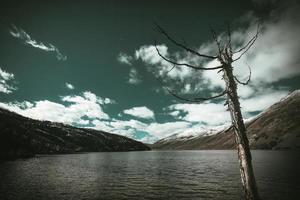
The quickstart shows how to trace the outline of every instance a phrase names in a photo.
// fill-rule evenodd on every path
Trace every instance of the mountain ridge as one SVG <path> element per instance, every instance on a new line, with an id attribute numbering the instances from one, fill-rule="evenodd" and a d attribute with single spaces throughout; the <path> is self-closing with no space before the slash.
<path id="1" fill-rule="evenodd" d="M 249 140 L 251 149 L 300 149 L 300 90 L 296 90 L 280 100 L 252 119 L 246 122 L 247 133 Z M 159 140 L 150 146 L 154 149 L 177 150 L 209 149 L 235 149 L 235 143 L 233 130 L 230 126 L 212 135 L 193 137 L 195 138 L 190 138 L 172 139 L 173 134 L 167 138 Z"/>
<path id="2" fill-rule="evenodd" d="M 115 151 L 127 151 L 150 150 L 150 148 L 142 143 L 126 137 L 93 129 L 79 128 L 60 123 L 45 121 L 41 121 L 25 117 L 16 113 L 0 108 L 0 159 L 11 159 L 34 156 L 36 154 L 54 154 L 67 153 L 90 152 Z"/>

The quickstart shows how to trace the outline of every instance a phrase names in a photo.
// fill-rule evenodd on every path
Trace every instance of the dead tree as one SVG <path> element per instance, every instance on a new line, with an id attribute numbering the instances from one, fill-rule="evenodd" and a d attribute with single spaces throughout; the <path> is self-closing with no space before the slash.
<path id="1" fill-rule="evenodd" d="M 244 196 L 246 200 L 258 200 L 259 198 L 252 163 L 252 159 L 248 139 L 246 133 L 246 128 L 244 123 L 237 91 L 237 85 L 240 84 L 247 85 L 251 78 L 251 68 L 249 66 L 250 73 L 247 81 L 245 82 L 240 81 L 233 73 L 233 67 L 232 63 L 240 59 L 251 47 L 257 39 L 259 32 L 259 24 L 255 34 L 245 46 L 237 50 L 232 50 L 231 37 L 231 33 L 229 24 L 227 29 L 228 39 L 223 45 L 218 39 L 216 33 L 212 30 L 213 39 L 216 43 L 218 52 L 214 56 L 202 54 L 177 41 L 168 34 L 163 28 L 156 24 L 158 31 L 171 42 L 189 53 L 199 57 L 212 60 L 217 59 L 221 64 L 218 66 L 208 68 L 200 66 L 196 66 L 188 63 L 180 63 L 161 54 L 155 41 L 156 51 L 161 58 L 174 66 L 171 70 L 176 66 L 183 67 L 188 67 L 197 70 L 219 70 L 218 73 L 223 73 L 222 76 L 226 86 L 224 91 L 217 95 L 210 97 L 197 97 L 193 99 L 185 98 L 176 94 L 175 92 L 168 89 L 169 93 L 177 98 L 185 101 L 198 103 L 207 100 L 215 99 L 226 95 L 226 101 L 225 105 L 227 105 L 230 112 L 232 122 L 232 126 L 234 130 L 239 162 L 240 174 L 244 192 Z M 236 55 L 236 58 L 232 58 Z"/>

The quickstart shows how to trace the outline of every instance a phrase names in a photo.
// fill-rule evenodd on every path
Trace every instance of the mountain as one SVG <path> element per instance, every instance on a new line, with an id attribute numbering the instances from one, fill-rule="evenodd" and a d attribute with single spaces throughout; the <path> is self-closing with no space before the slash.
<path id="1" fill-rule="evenodd" d="M 46 121 L 40 121 L 27 118 L 13 112 L 0 108 L 0 159 L 11 159 L 23 157 L 29 157 L 38 154 L 70 153 L 83 152 L 119 151 L 129 151 L 150 150 L 150 148 L 142 143 L 123 136 L 108 133 L 91 129 L 78 128 L 63 124 Z"/>
<path id="2" fill-rule="evenodd" d="M 292 93 L 277 103 L 273 105 L 252 120 L 246 122 L 247 133 L 249 140 L 251 149 L 300 149 L 300 90 L 297 90 Z M 176 134 L 158 141 L 150 146 L 154 149 L 175 149 L 179 150 L 206 149 L 231 149 L 235 148 L 235 143 L 233 130 L 230 126 L 221 130 L 203 130 L 196 134 L 196 133 L 189 135 L 189 134 L 182 136 Z"/>

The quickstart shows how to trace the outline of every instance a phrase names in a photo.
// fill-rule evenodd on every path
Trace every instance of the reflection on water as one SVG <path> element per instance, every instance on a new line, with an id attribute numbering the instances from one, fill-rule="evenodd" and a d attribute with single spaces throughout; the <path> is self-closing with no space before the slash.
<path id="1" fill-rule="evenodd" d="M 184 199 L 209 199 L 226 200 L 241 199 L 241 190 L 236 151 L 152 151 L 150 152 L 126 152 L 104 153 L 95 153 L 49 156 L 42 156 L 30 159 L 5 162 L 0 163 L 0 199 L 58 199 L 138 199 L 161 199 L 165 200 Z M 269 199 L 296 199 L 297 195 L 300 196 L 300 172 L 300 157 L 299 152 L 277 151 L 253 151 L 254 166 L 260 193 L 264 200 Z"/>

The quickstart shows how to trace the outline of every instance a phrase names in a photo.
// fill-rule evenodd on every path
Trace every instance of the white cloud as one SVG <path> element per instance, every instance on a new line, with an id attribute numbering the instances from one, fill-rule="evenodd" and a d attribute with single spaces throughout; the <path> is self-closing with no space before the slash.
<path id="1" fill-rule="evenodd" d="M 117 103 L 115 101 L 109 98 L 104 98 L 103 100 L 102 98 L 103 104 L 112 104 Z"/>
<path id="2" fill-rule="evenodd" d="M 143 45 L 145 46 L 141 46 L 138 50 L 135 51 L 135 57 L 136 59 L 140 59 L 145 62 L 145 63 L 154 65 L 155 64 L 167 63 L 158 55 L 154 45 Z M 157 47 L 163 56 L 167 56 L 168 54 L 168 49 L 164 44 L 162 45 L 157 45 Z"/>
<path id="3" fill-rule="evenodd" d="M 299 12 L 300 6 L 295 0 L 288 3 L 281 2 L 276 4 L 282 4 L 280 8 L 270 11 L 270 17 L 261 23 L 259 36 L 257 40 L 247 53 L 238 61 L 234 63 L 234 72 L 237 77 L 242 80 L 246 80 L 249 73 L 247 64 L 251 65 L 252 71 L 251 83 L 247 86 L 240 85 L 238 90 L 239 94 L 242 98 L 247 98 L 255 95 L 256 91 L 262 88 L 267 88 L 272 84 L 282 80 L 300 75 L 300 62 L 298 53 L 300 50 L 300 42 L 299 38 L 300 32 L 300 25 L 299 27 L 300 16 Z M 139 59 L 145 63 L 148 70 L 152 72 L 155 76 L 160 78 L 165 85 L 174 90 L 179 94 L 189 94 L 202 92 L 205 88 L 214 91 L 218 88 L 226 88 L 222 78 L 222 74 L 212 70 L 199 72 L 185 67 L 175 67 L 171 72 L 167 72 L 173 67 L 169 63 L 163 60 L 157 53 L 154 45 L 142 45 L 135 52 L 135 59 Z M 237 20 L 244 21 L 242 22 L 250 25 L 245 28 L 240 28 L 232 31 L 232 43 L 236 50 L 246 44 L 256 32 L 257 24 L 257 19 L 252 13 L 248 13 Z M 221 64 L 216 60 L 211 60 L 203 59 L 188 53 L 183 50 L 181 51 L 170 53 L 166 45 L 162 44 L 157 46 L 162 55 L 172 59 L 180 63 L 188 63 L 205 67 L 211 67 L 218 66 Z M 196 51 L 210 55 L 216 55 L 216 45 L 214 41 L 208 41 L 200 46 Z M 222 40 L 226 40 L 226 34 L 223 33 L 218 36 Z M 275 1 L 267 0 L 263 2 L 273 3 Z M 233 57 L 238 57 L 238 54 Z"/>
<path id="4" fill-rule="evenodd" d="M 9 73 L 5 71 L 0 68 L 0 76 L 2 80 L 6 80 L 6 81 L 14 79 L 14 74 L 10 73 Z"/>
<path id="5" fill-rule="evenodd" d="M 140 121 L 132 119 L 128 120 L 118 120 L 114 119 L 110 121 L 105 121 L 95 120 L 93 121 L 94 127 L 90 127 L 99 130 L 103 130 L 109 132 L 126 136 L 132 138 L 136 138 L 135 134 L 141 131 L 149 134 L 144 137 L 136 139 L 143 142 L 152 143 L 167 136 L 174 134 L 179 133 L 188 129 L 189 131 L 192 126 L 191 123 L 182 121 L 162 123 L 153 122 L 149 124 L 148 123 L 144 123 Z"/>
<path id="6" fill-rule="evenodd" d="M 205 87 L 205 84 L 203 84 L 203 80 L 200 79 L 202 72 L 194 70 L 190 68 L 182 66 L 174 66 L 163 59 L 159 56 L 156 49 L 154 45 L 143 45 L 135 51 L 135 59 L 143 61 L 147 65 L 147 70 L 151 72 L 155 76 L 165 85 L 181 94 L 189 94 L 202 91 Z M 168 52 L 168 47 L 162 43 L 161 45 L 157 45 L 158 49 L 163 56 L 170 58 L 180 63 L 189 63 L 196 64 L 196 58 L 184 52 L 176 52 L 172 54 Z"/>
<path id="7" fill-rule="evenodd" d="M 19 103 L 18 102 L 12 103 L 0 103 L 0 106 L 7 109 L 18 113 L 24 116 L 40 120 L 45 120 L 70 124 L 84 125 L 88 124 L 87 120 L 83 118 L 104 120 L 109 118 L 108 114 L 105 113 L 102 108 L 102 104 L 108 103 L 112 102 L 107 100 L 103 99 L 88 91 L 81 95 L 65 96 L 61 98 L 62 102 L 67 102 L 68 105 L 61 103 L 52 102 L 47 100 L 43 100 L 34 102 L 30 102 L 26 101 Z"/>
<path id="8" fill-rule="evenodd" d="M 133 129 L 140 130 L 144 129 L 147 125 L 144 123 L 137 120 L 131 119 L 127 121 L 119 120 L 113 120 L 112 122 L 108 123 L 117 130 L 127 130 L 125 129 L 131 130 Z"/>
<path id="9" fill-rule="evenodd" d="M 154 45 L 144 45 L 139 48 L 135 50 L 134 57 L 130 57 L 131 65 L 133 60 L 140 60 L 147 64 L 147 70 L 151 72 L 155 76 L 161 79 L 162 82 L 167 83 L 172 82 L 172 87 L 177 89 L 183 87 L 178 91 L 181 93 L 186 93 L 197 92 L 203 89 L 202 84 L 198 80 L 198 75 L 203 72 L 198 72 L 189 68 L 178 66 L 175 67 L 160 57 L 157 53 L 157 51 Z M 166 45 L 162 44 L 160 45 L 156 45 L 161 54 L 167 57 L 171 57 L 180 62 L 192 63 L 195 62 L 194 57 L 184 54 L 177 52 L 170 54 Z M 140 82 L 140 78 L 137 76 L 137 72 L 135 68 L 130 69 L 129 77 L 130 75 L 129 83 L 135 84 Z M 191 81 L 186 83 L 185 85 L 184 81 L 188 81 L 187 80 Z M 121 60 L 127 60 L 123 59 L 124 55 Z"/>
<path id="10" fill-rule="evenodd" d="M 8 94 L 13 92 L 12 91 L 10 87 L 9 89 L 9 86 L 2 82 L 0 82 L 0 92 Z"/>
<path id="11" fill-rule="evenodd" d="M 155 137 L 155 139 L 161 139 L 165 137 L 167 137 L 173 134 L 179 133 L 189 128 L 191 125 L 190 123 L 181 121 L 176 121 L 176 122 L 158 123 L 152 123 L 146 127 L 146 131 Z"/>
<path id="12" fill-rule="evenodd" d="M 273 10 L 271 13 L 270 19 L 263 21 L 260 26 L 260 33 L 255 43 L 241 59 L 234 63 L 234 71 L 237 76 L 241 78 L 245 78 L 249 74 L 247 65 L 251 66 L 252 71 L 251 86 L 255 88 L 262 87 L 267 87 L 266 85 L 285 79 L 300 75 L 300 62 L 298 53 L 300 50 L 300 42 L 299 38 L 300 32 L 299 19 L 300 21 L 300 15 L 298 11 L 300 8 L 300 4 L 289 4 L 293 6 L 286 7 L 286 6 L 277 10 Z M 250 24 L 248 28 L 236 30 L 232 34 L 232 42 L 236 49 L 246 44 L 256 32 L 257 26 L 256 18 L 252 15 L 248 15 L 246 20 Z M 203 74 L 205 79 L 207 79 L 213 87 L 224 87 L 223 81 L 220 81 L 220 77 L 213 71 L 207 71 Z M 212 63 L 216 64 L 216 60 L 206 63 L 204 66 L 212 65 Z M 242 86 L 241 93 L 243 89 L 249 90 L 251 88 L 243 88 Z M 240 54 L 236 54 L 233 58 L 237 58 Z M 220 37 L 224 39 L 225 35 Z M 267 1 L 271 3 L 273 1 Z"/>
<path id="13" fill-rule="evenodd" d="M 212 128 L 213 130 L 220 130 L 225 127 L 229 125 L 227 124 L 216 127 L 214 126 L 213 128 L 211 127 L 205 126 L 199 123 L 192 123 L 184 121 L 174 121 L 176 122 L 156 123 L 152 123 L 148 125 L 148 126 L 144 128 L 145 131 L 151 134 L 141 139 L 141 141 L 149 143 L 152 143 L 158 140 L 168 137 L 172 135 L 182 136 L 193 135 L 198 136 L 209 133 L 207 131 Z"/>
<path id="14" fill-rule="evenodd" d="M 262 32 L 259 36 L 258 40 L 255 44 L 244 57 L 235 64 L 236 65 L 235 69 L 237 74 L 242 75 L 246 74 L 245 72 L 247 69 L 246 62 L 252 67 L 252 84 L 272 83 L 283 79 L 292 77 L 300 74 L 300 64 L 298 52 L 300 51 L 300 42 L 298 38 L 300 33 L 300 29 L 298 21 L 300 20 L 299 16 L 296 22 L 295 19 L 286 19 L 285 17 L 277 21 L 263 24 L 262 28 Z M 253 33 L 255 27 L 251 26 L 248 31 Z"/>
<path id="15" fill-rule="evenodd" d="M 231 122 L 229 111 L 227 111 L 227 106 L 223 106 L 223 102 L 219 103 L 206 102 L 201 104 L 175 104 L 168 107 L 169 114 L 177 119 L 184 120 L 188 122 L 197 122 L 208 127 L 212 127 L 227 124 Z M 268 90 L 266 91 L 262 91 L 256 95 L 250 98 L 242 99 L 240 101 L 243 114 L 244 118 L 249 118 L 254 116 L 250 112 L 261 112 L 263 111 L 272 105 L 277 102 L 288 94 L 288 91 L 280 91 Z M 185 113 L 185 115 L 181 117 L 180 113 Z"/>
<path id="16" fill-rule="evenodd" d="M 201 131 L 203 127 L 211 127 L 230 123 L 230 116 L 223 103 L 206 102 L 201 104 L 175 104 L 168 107 L 169 114 L 179 121 L 173 122 L 160 123 L 156 122 L 146 123 L 136 120 L 122 120 L 112 119 L 103 111 L 101 105 L 111 103 L 111 99 L 103 99 L 90 92 L 86 92 L 81 95 L 62 97 L 63 102 L 70 103 L 68 106 L 58 103 L 48 101 L 28 102 L 23 102 L 20 104 L 0 104 L 18 112 L 41 119 L 54 120 L 67 123 L 72 123 L 75 121 L 82 125 L 94 126 L 93 128 L 127 136 L 133 138 L 138 131 L 146 132 L 150 135 L 138 140 L 150 142 L 178 133 L 184 134 L 195 131 Z M 244 57 L 234 65 L 234 73 L 242 80 L 246 79 L 248 73 L 247 62 L 252 68 L 252 83 L 246 86 L 238 85 L 238 92 L 241 99 L 241 107 L 245 118 L 252 117 L 251 112 L 260 112 L 279 100 L 287 94 L 287 91 L 277 90 L 273 88 L 267 89 L 273 83 L 283 79 L 299 75 L 300 71 L 298 54 L 300 47 L 298 36 L 300 32 L 298 22 L 300 18 L 295 12 L 288 12 L 291 10 L 286 10 L 273 20 L 262 22 L 262 31 L 256 43 Z M 224 84 L 220 74 L 212 71 L 199 72 L 183 67 L 177 67 L 168 73 L 172 66 L 168 63 L 160 58 L 153 45 L 144 45 L 136 50 L 134 56 L 124 55 L 119 55 L 118 60 L 123 63 L 131 65 L 134 60 L 140 60 L 147 64 L 147 69 L 158 77 L 176 80 L 176 84 L 182 84 L 182 89 L 183 93 L 187 93 L 202 89 L 205 87 L 212 90 L 219 87 L 224 88 Z M 181 52 L 169 53 L 166 45 L 159 45 L 158 47 L 162 55 L 173 58 L 179 62 L 186 62 L 202 64 L 207 67 L 217 66 L 219 63 L 215 60 L 209 62 L 206 60 L 200 60 L 188 54 Z M 245 44 L 251 37 L 255 31 L 256 27 L 254 23 L 250 23 L 249 28 L 233 31 L 232 36 L 232 42 L 236 47 L 239 44 Z M 123 113 L 142 118 L 149 119 L 154 119 L 154 112 L 144 106 L 125 110 Z M 215 44 L 212 42 L 207 42 L 199 47 L 199 52 L 211 54 L 215 51 Z M 133 78 L 136 77 L 134 73 L 135 68 L 131 68 L 129 76 Z M 85 117 L 92 118 L 86 121 Z M 251 16 L 248 20 L 254 20 Z M 198 79 L 191 79 L 196 76 Z"/>
<path id="17" fill-rule="evenodd" d="M 135 138 L 135 135 L 136 131 L 140 130 L 144 130 L 147 125 L 147 124 L 140 122 L 141 121 L 131 119 L 126 121 L 127 120 L 121 120 L 113 119 L 109 121 L 97 120 L 93 120 L 92 122 L 93 126 L 89 127 L 97 130 L 100 130 L 121 135 L 132 138 Z"/>
<path id="18" fill-rule="evenodd" d="M 67 56 L 63 55 L 59 50 L 57 47 L 50 43 L 47 45 L 41 42 L 37 42 L 37 41 L 31 38 L 31 36 L 22 29 L 17 27 L 14 24 L 12 30 L 9 31 L 12 36 L 21 40 L 25 42 L 24 43 L 31 46 L 35 48 L 42 49 L 40 50 L 51 52 L 55 52 L 56 54 L 57 59 L 60 60 L 65 61 L 67 58 Z"/>
<path id="19" fill-rule="evenodd" d="M 158 140 L 171 135 L 174 134 L 179 133 L 183 131 L 188 130 L 192 127 L 191 123 L 182 121 L 173 122 L 161 123 L 154 122 L 149 124 L 144 123 L 137 120 L 133 120 L 133 119 L 127 121 L 119 120 L 115 119 L 109 122 L 108 122 L 97 120 L 93 121 L 93 124 L 96 126 L 92 128 L 122 135 L 132 138 L 136 138 L 135 134 L 140 131 L 144 132 L 149 133 L 149 134 L 142 138 L 138 139 L 137 140 L 149 143 L 152 143 Z"/>
<path id="20" fill-rule="evenodd" d="M 62 103 L 52 102 L 48 100 L 44 100 L 33 102 L 23 101 L 25 102 L 1 103 L 0 101 L 0 107 L 7 109 L 20 114 L 24 116 L 39 120 L 45 120 L 55 122 L 59 122 L 99 130 L 122 135 L 133 138 L 137 138 L 135 134 L 139 131 L 150 133 L 143 138 L 139 138 L 138 140 L 151 143 L 166 136 L 181 132 L 192 125 L 188 122 L 174 122 L 160 123 L 154 122 L 150 123 L 144 123 L 138 120 L 131 119 L 129 120 L 123 120 L 111 119 L 107 113 L 103 112 L 102 108 L 102 104 L 109 103 L 106 99 L 106 101 L 90 92 L 85 92 L 81 95 L 65 96 L 61 98 Z M 144 118 L 154 118 L 154 112 L 145 107 L 135 107 L 124 112 Z M 67 106 L 62 102 L 68 103 Z"/>
<path id="21" fill-rule="evenodd" d="M 1 66 L 0 69 L 0 92 L 7 94 L 12 93 L 15 89 L 16 91 L 16 87 L 14 87 L 9 83 L 12 82 L 14 79 L 14 74 L 7 72 L 1 69 Z"/>
<path id="22" fill-rule="evenodd" d="M 135 68 L 131 68 L 129 74 L 129 78 L 128 83 L 133 84 L 135 85 L 140 83 L 141 82 L 141 78 L 140 80 L 139 75 L 136 69 Z"/>
<path id="23" fill-rule="evenodd" d="M 248 98 L 253 95 L 255 94 L 255 90 L 254 87 L 252 87 L 248 85 L 238 85 L 238 89 L 237 90 L 240 97 L 244 99 L 247 98 Z"/>
<path id="24" fill-rule="evenodd" d="M 135 69 L 137 68 L 131 67 L 129 72 L 129 76 L 128 83 L 131 84 L 135 85 L 141 83 L 142 80 L 140 78 L 137 70 Z M 131 56 L 121 52 L 118 56 L 117 59 L 120 63 L 126 64 L 131 66 L 132 64 L 133 58 L 134 60 L 133 56 Z"/>
<path id="25" fill-rule="evenodd" d="M 175 104 L 168 107 L 170 111 L 172 116 L 174 116 L 174 112 L 179 111 L 180 111 L 187 114 L 181 118 L 189 122 L 198 122 L 202 124 L 204 124 L 208 126 L 214 126 L 221 125 L 230 121 L 230 116 L 228 111 L 226 111 L 226 107 L 221 103 L 219 104 L 207 102 L 206 103 L 198 104 Z"/>
<path id="26" fill-rule="evenodd" d="M 96 119 L 94 120 L 92 120 L 93 127 L 92 125 L 92 127 L 88 127 L 88 128 L 92 128 L 98 130 L 109 132 L 113 133 L 111 132 L 113 132 L 113 127 L 110 126 L 108 121 L 103 121 Z"/>
<path id="27" fill-rule="evenodd" d="M 148 108 L 144 106 L 142 107 L 134 107 L 130 109 L 124 110 L 123 113 L 134 116 L 139 118 L 152 119 L 154 118 L 154 112 Z"/>
<path id="28" fill-rule="evenodd" d="M 105 104 L 111 104 L 115 101 L 108 98 L 103 98 L 99 97 L 95 94 L 89 91 L 84 91 L 81 96 L 77 95 L 71 95 L 62 97 L 62 100 L 66 102 L 79 103 L 81 103 L 85 101 L 88 101 L 100 104 L 100 105 Z"/>
<path id="29" fill-rule="evenodd" d="M 68 89 L 72 90 L 76 88 L 71 84 L 69 83 L 65 83 L 65 85 Z"/>
<path id="30" fill-rule="evenodd" d="M 277 102 L 284 97 L 290 92 L 286 91 L 272 91 L 274 92 L 269 92 L 264 94 L 260 94 L 255 96 L 251 98 L 246 99 L 242 99 L 241 102 L 242 111 L 247 112 L 263 111 L 272 105 Z"/>
<path id="31" fill-rule="evenodd" d="M 79 95 L 73 95 L 61 97 L 62 103 L 53 102 L 46 100 L 31 102 L 26 101 L 22 102 L 4 103 L 0 103 L 0 107 L 5 108 L 25 116 L 40 120 L 47 120 L 55 122 L 60 122 L 73 125 L 100 130 L 108 132 L 122 135 L 139 140 L 144 142 L 151 143 L 174 134 L 185 135 L 200 135 L 205 132 L 204 129 L 214 128 L 220 125 L 226 125 L 230 124 L 230 117 L 226 107 L 221 104 L 209 102 L 201 104 L 175 104 L 170 106 L 166 109 L 177 121 L 161 123 L 155 122 L 146 123 L 135 119 L 124 120 L 114 119 L 104 112 L 102 108 L 104 104 L 112 103 L 113 101 L 107 98 L 101 98 L 91 92 L 87 91 Z M 247 113 L 257 111 L 261 111 L 279 100 L 287 94 L 285 91 L 278 92 L 269 90 L 266 94 L 262 93 L 253 97 L 241 100 L 242 109 L 246 118 L 253 117 Z M 146 107 L 135 107 L 122 112 L 139 118 L 154 119 L 154 113 Z M 140 132 L 149 133 L 142 137 L 137 137 Z"/>
<path id="32" fill-rule="evenodd" d="M 153 72 L 155 76 L 160 77 L 167 76 L 170 78 L 180 78 L 184 77 L 189 76 L 192 71 L 190 68 L 182 67 L 176 67 L 172 70 L 171 71 L 169 70 L 173 68 L 173 65 L 162 59 L 158 54 L 156 49 L 154 45 L 144 45 L 135 51 L 135 59 L 139 59 L 141 60 L 145 63 L 152 66 L 148 68 L 151 72 Z M 182 60 L 177 62 L 185 62 L 184 58 L 179 58 L 178 52 L 173 55 L 168 54 L 168 48 L 166 45 L 162 44 L 161 45 L 157 45 L 157 48 L 162 55 L 166 57 L 173 57 L 171 56 L 178 58 L 175 60 L 177 60 L 181 59 Z"/>
<path id="33" fill-rule="evenodd" d="M 248 86 L 238 85 L 238 93 L 241 98 L 240 101 L 244 118 L 249 118 L 253 117 L 252 112 L 261 112 L 273 104 L 278 101 L 288 93 L 287 89 L 276 89 L 272 84 L 284 79 L 299 75 L 300 71 L 298 54 L 300 47 L 298 36 L 300 32 L 299 25 L 300 15 L 296 12 L 299 5 L 276 14 L 271 20 L 264 21 L 261 25 L 261 32 L 258 39 L 255 44 L 243 58 L 234 64 L 234 71 L 237 77 L 241 80 L 246 80 L 249 73 L 247 63 L 252 67 L 252 80 Z M 185 120 L 185 122 L 179 121 L 180 123 L 171 122 L 167 123 L 152 123 L 145 127 L 138 127 L 152 134 L 151 140 L 155 140 L 178 132 L 183 133 L 191 131 L 198 131 L 199 127 L 212 127 L 230 123 L 230 115 L 223 103 L 206 102 L 201 104 L 175 104 L 168 107 L 169 114 L 179 120 Z M 205 87 L 214 91 L 215 88 L 225 88 L 224 82 L 220 74 L 215 71 L 205 71 L 197 74 L 195 71 L 185 68 L 181 68 L 177 67 L 168 73 L 171 66 L 159 57 L 153 45 L 143 45 L 135 51 L 135 59 L 139 59 L 145 63 L 149 71 L 153 72 L 155 76 L 171 79 L 181 82 L 184 82 L 182 92 L 187 93 L 190 91 L 195 91 L 195 87 L 189 82 L 190 78 L 198 75 L 199 79 L 194 79 L 200 83 L 197 87 L 201 90 Z M 201 60 L 188 54 L 181 52 L 169 53 L 166 45 L 159 45 L 159 49 L 162 55 L 169 57 L 181 62 L 199 63 L 206 67 L 218 66 L 220 63 L 216 60 L 209 61 L 205 60 Z M 253 35 L 256 30 L 255 18 L 249 15 L 247 19 L 250 24 L 249 28 L 233 31 L 232 36 L 232 43 L 237 48 L 244 45 Z M 215 51 L 215 44 L 212 42 L 207 42 L 199 47 L 199 52 L 213 55 Z M 144 138 L 147 142 L 150 138 Z M 129 133 L 134 130 L 128 129 Z M 219 36 L 224 38 L 224 35 Z"/>
<path id="34" fill-rule="evenodd" d="M 269 20 L 265 20 L 261 25 L 261 32 L 257 41 L 248 52 L 238 61 L 234 65 L 234 74 L 242 81 L 246 80 L 249 73 L 247 63 L 252 67 L 252 78 L 249 85 L 238 85 L 238 92 L 244 117 L 249 118 L 253 117 L 252 112 L 261 112 L 285 96 L 288 92 L 288 87 L 283 90 L 278 87 L 272 86 L 272 84 L 284 79 L 300 75 L 299 58 L 298 53 L 300 49 L 300 43 L 298 37 L 300 33 L 299 22 L 300 18 L 299 11 L 299 5 L 282 9 L 282 13 L 273 12 L 273 16 Z M 164 84 L 179 93 L 187 94 L 203 92 L 203 89 L 210 89 L 213 95 L 217 88 L 225 88 L 224 80 L 222 80 L 222 73 L 217 73 L 217 71 L 205 71 L 201 72 L 178 66 L 169 72 L 173 66 L 161 58 L 158 54 L 154 45 L 144 45 L 135 50 L 134 59 L 143 61 L 146 65 L 148 71 L 152 72 L 155 76 L 161 79 Z M 230 115 L 223 103 L 205 102 L 201 104 L 175 104 L 168 107 L 169 114 L 178 120 L 185 120 L 185 122 L 180 121 L 178 125 L 182 125 L 183 129 L 178 132 L 193 131 L 203 126 L 210 127 L 227 124 L 230 124 Z M 170 53 L 166 45 L 162 44 L 157 46 L 161 54 L 180 63 L 188 63 L 205 67 L 213 67 L 221 65 L 217 60 L 207 60 L 199 58 L 183 51 Z M 249 14 L 242 17 L 250 26 L 243 29 L 237 29 L 232 32 L 232 44 L 237 49 L 247 43 L 255 33 L 256 29 L 256 18 Z M 148 131 L 152 136 L 151 140 L 167 136 L 169 132 L 176 133 L 171 127 L 176 127 L 175 122 L 165 123 L 161 124 L 156 122 L 149 125 L 142 130 Z M 209 41 L 200 46 L 197 50 L 202 53 L 210 55 L 216 55 L 216 46 L 213 41 Z M 227 34 L 220 34 L 219 38 L 223 39 Z M 134 130 L 128 129 L 129 133 Z M 169 129 L 170 127 L 171 131 L 163 131 Z"/>
<path id="35" fill-rule="evenodd" d="M 121 63 L 129 65 L 132 65 L 131 61 L 133 60 L 133 57 L 124 53 L 121 52 L 121 54 L 120 52 L 117 58 L 117 60 Z"/>

